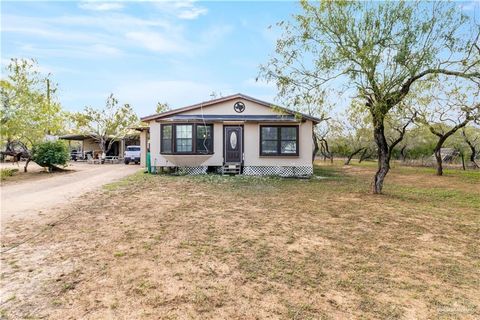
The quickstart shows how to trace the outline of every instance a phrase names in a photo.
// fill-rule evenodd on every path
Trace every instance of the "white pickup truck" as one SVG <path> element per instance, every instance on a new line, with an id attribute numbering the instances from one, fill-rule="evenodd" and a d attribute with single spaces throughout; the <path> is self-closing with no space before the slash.
<path id="1" fill-rule="evenodd" d="M 127 166 L 130 162 L 134 162 L 135 164 L 139 164 L 140 162 L 141 151 L 140 146 L 128 146 L 127 145 L 126 150 L 124 153 L 124 162 Z"/>

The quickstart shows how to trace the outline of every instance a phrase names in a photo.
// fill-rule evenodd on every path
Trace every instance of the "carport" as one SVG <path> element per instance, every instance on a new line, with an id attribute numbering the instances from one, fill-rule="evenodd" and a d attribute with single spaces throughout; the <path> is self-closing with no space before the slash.
<path id="1" fill-rule="evenodd" d="M 86 155 L 90 153 L 94 159 L 101 158 L 102 152 L 98 143 L 92 136 L 85 134 L 69 134 L 58 137 L 59 139 L 68 141 L 69 146 L 69 150 L 72 151 L 73 149 L 71 145 L 72 141 L 81 141 L 81 150 L 77 150 L 77 155 L 79 159 L 84 160 L 86 159 Z M 123 156 L 126 146 L 133 145 L 140 145 L 139 133 L 134 133 L 129 135 L 128 135 L 121 139 L 116 139 L 113 143 L 111 149 L 107 152 L 106 157 L 117 157 L 121 159 Z"/>

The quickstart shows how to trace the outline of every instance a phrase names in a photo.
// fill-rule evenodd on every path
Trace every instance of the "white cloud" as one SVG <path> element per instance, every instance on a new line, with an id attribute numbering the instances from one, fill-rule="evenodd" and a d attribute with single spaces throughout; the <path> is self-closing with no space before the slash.
<path id="1" fill-rule="evenodd" d="M 147 49 L 159 53 L 180 53 L 188 55 L 196 55 L 214 48 L 216 44 L 232 31 L 232 27 L 228 25 L 213 25 L 212 27 L 208 28 L 201 32 L 193 39 L 184 38 L 186 33 L 182 28 L 171 28 L 167 30 L 155 31 L 149 31 L 149 29 L 144 29 L 148 31 L 127 32 L 125 35 L 126 38 Z"/>
<path id="2" fill-rule="evenodd" d="M 53 40 L 83 41 L 82 42 L 95 40 L 96 38 L 90 34 L 82 33 L 83 32 L 62 31 L 50 30 L 49 28 L 35 27 L 22 27 L 14 26 L 10 25 L 2 29 L 3 32 L 8 32 L 26 34 L 46 38 Z"/>
<path id="3" fill-rule="evenodd" d="M 205 8 L 190 8 L 192 9 L 182 11 L 178 14 L 178 18 L 183 19 L 192 20 L 197 18 L 201 15 L 206 14 L 208 10 Z"/>
<path id="4" fill-rule="evenodd" d="M 88 2 L 83 2 L 79 4 L 79 7 L 86 10 L 99 11 L 104 11 L 119 10 L 124 8 L 124 4 L 123 3 L 115 2 L 100 2 L 86 1 Z"/>
<path id="5" fill-rule="evenodd" d="M 179 43 L 182 41 L 180 38 L 171 38 L 165 34 L 157 32 L 145 31 L 143 32 L 127 32 L 125 36 L 127 39 L 132 40 L 144 47 L 152 51 L 162 53 L 180 52 L 184 51 L 184 47 Z"/>
<path id="6" fill-rule="evenodd" d="M 233 90 L 224 84 L 206 83 L 178 80 L 179 81 L 162 80 L 157 81 L 131 81 L 117 87 L 114 91 L 118 97 L 120 99 L 131 104 L 140 116 L 146 116 L 154 113 L 155 106 L 158 101 L 167 102 L 174 108 L 182 107 L 188 105 L 211 99 L 210 92 L 220 92 L 224 95 L 233 94 Z"/>
<path id="7" fill-rule="evenodd" d="M 104 44 L 95 44 L 91 46 L 91 48 L 92 52 L 105 55 L 112 56 L 121 55 L 122 53 L 122 51 L 116 47 Z"/>
<path id="8" fill-rule="evenodd" d="M 42 56 L 51 55 L 57 57 L 92 57 L 117 56 L 123 53 L 137 54 L 143 49 L 161 54 L 180 53 L 187 55 L 196 55 L 213 49 L 232 29 L 230 25 L 215 24 L 202 30 L 195 34 L 187 33 L 188 26 L 178 21 L 174 22 L 171 17 L 155 14 L 148 18 L 138 17 L 124 13 L 102 12 L 100 17 L 95 14 L 68 15 L 51 17 L 35 17 L 16 15 L 2 15 L 4 27 L 1 31 L 21 34 L 29 37 L 16 48 L 21 50 L 17 54 L 32 53 Z M 184 1 L 180 2 L 153 3 L 157 6 L 174 10 L 175 14 L 192 17 L 207 12 L 191 1 Z M 99 4 L 103 3 L 85 2 L 81 5 Z M 45 39 L 41 44 L 37 40 L 38 36 Z"/>
<path id="9" fill-rule="evenodd" d="M 208 10 L 206 7 L 197 6 L 193 0 L 184 0 L 182 1 L 162 1 L 154 3 L 157 9 L 168 14 L 173 15 L 180 19 L 192 20 L 196 19 L 202 15 L 207 14 Z"/>
<path id="10" fill-rule="evenodd" d="M 120 13 L 103 13 L 101 18 L 94 15 L 74 15 L 60 16 L 53 18 L 44 19 L 40 18 L 33 18 L 33 19 L 42 21 L 48 23 L 66 26 L 94 27 L 109 30 L 116 30 L 120 29 L 123 30 L 139 28 L 153 27 L 172 28 L 172 24 L 164 19 L 152 19 L 138 18 L 131 15 Z"/>
<path id="11" fill-rule="evenodd" d="M 47 47 L 28 44 L 24 44 L 18 47 L 19 51 L 16 55 L 31 56 L 42 58 L 60 57 L 77 58 L 104 59 L 121 56 L 123 54 L 122 50 L 115 47 L 99 43 L 94 44 L 82 45 L 56 45 L 52 47 Z"/>

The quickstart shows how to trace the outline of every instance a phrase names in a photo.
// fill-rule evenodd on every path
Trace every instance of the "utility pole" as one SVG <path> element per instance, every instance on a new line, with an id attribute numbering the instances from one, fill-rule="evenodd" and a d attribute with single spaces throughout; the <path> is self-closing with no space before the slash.
<path id="1" fill-rule="evenodd" d="M 47 99 L 49 106 L 50 104 L 50 81 L 47 77 L 46 81 L 47 83 Z"/>
<path id="2" fill-rule="evenodd" d="M 46 80 L 47 90 L 47 101 L 48 107 L 47 105 L 48 111 L 48 117 L 49 119 L 48 124 L 49 126 L 47 130 L 47 134 L 50 135 L 51 133 L 51 129 L 50 131 L 51 126 L 50 111 L 50 79 L 47 78 Z"/>

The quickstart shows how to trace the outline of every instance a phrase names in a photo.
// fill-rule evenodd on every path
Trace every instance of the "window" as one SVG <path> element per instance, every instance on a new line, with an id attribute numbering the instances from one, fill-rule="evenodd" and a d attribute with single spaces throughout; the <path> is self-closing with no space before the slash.
<path id="1" fill-rule="evenodd" d="M 299 126 L 260 126 L 260 155 L 265 156 L 298 156 L 298 134 Z"/>
<path id="2" fill-rule="evenodd" d="M 172 153 L 172 136 L 173 138 L 172 131 L 172 125 L 162 125 L 161 136 L 161 152 L 164 153 Z"/>
<path id="3" fill-rule="evenodd" d="M 213 154 L 213 124 L 161 124 L 161 154 Z"/>
<path id="4" fill-rule="evenodd" d="M 175 144 L 175 149 L 176 153 L 192 153 L 193 151 L 193 125 L 176 125 L 175 128 L 176 128 L 175 133 L 176 133 Z"/>
<path id="5" fill-rule="evenodd" d="M 212 125 L 197 125 L 196 128 L 196 149 L 197 153 L 204 154 L 212 153 L 213 149 L 212 129 Z"/>

